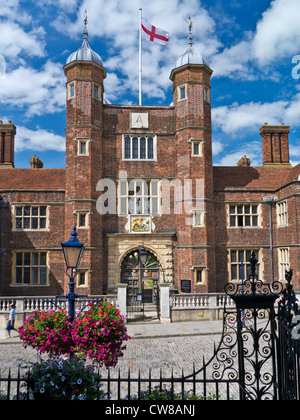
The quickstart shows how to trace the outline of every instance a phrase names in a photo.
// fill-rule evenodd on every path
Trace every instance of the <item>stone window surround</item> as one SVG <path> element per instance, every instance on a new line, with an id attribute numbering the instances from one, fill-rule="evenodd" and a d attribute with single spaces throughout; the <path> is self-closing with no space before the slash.
<path id="1" fill-rule="evenodd" d="M 74 141 L 77 142 L 77 156 L 89 156 L 90 154 L 90 144 L 92 141 L 90 138 L 86 137 L 76 137 Z M 86 145 L 86 151 L 85 153 L 81 153 L 81 143 L 85 143 Z"/>
<path id="2" fill-rule="evenodd" d="M 12 203 L 12 231 L 14 232 L 27 231 L 34 232 L 38 231 L 45 232 L 50 231 L 49 226 L 49 207 L 50 206 L 45 203 L 38 204 L 36 203 L 26 203 L 22 202 L 24 203 Z M 17 207 L 31 207 L 29 208 L 36 207 L 38 208 L 42 207 L 46 207 L 46 216 L 41 216 L 46 219 L 46 227 L 44 228 L 36 228 L 38 229 L 26 228 L 18 229 L 16 226 L 17 211 Z M 30 219 L 34 217 L 40 218 L 40 216 L 33 216 L 31 212 L 31 214 L 29 217 Z M 26 216 L 22 216 L 23 219 Z"/>
<path id="3" fill-rule="evenodd" d="M 152 161 L 156 162 L 157 160 L 157 135 L 155 134 L 123 134 L 122 139 L 122 160 L 125 161 L 145 161 L 152 162 Z M 146 153 L 146 157 L 144 158 L 140 158 L 141 137 L 146 139 L 146 147 L 145 151 Z M 130 142 L 131 151 L 130 154 L 131 157 L 125 157 L 125 139 L 129 136 L 131 144 Z M 133 138 L 137 138 L 138 140 L 138 157 L 134 158 L 132 157 L 133 155 Z M 153 151 L 152 149 L 153 157 L 149 159 L 148 154 L 149 151 L 148 146 L 148 139 L 152 137 L 153 143 Z"/>
<path id="4" fill-rule="evenodd" d="M 192 151 L 191 156 L 194 157 L 203 157 L 203 148 L 205 141 L 203 138 L 198 138 L 200 139 L 194 138 L 190 138 L 188 141 L 188 143 L 191 143 Z M 197 155 L 195 152 L 195 145 L 197 145 L 199 146 Z"/>
<path id="5" fill-rule="evenodd" d="M 208 273 L 209 269 L 208 269 L 207 265 L 196 265 L 191 267 L 191 271 L 195 272 L 194 273 L 194 283 L 196 286 L 199 285 L 207 285 L 208 279 Z M 197 274 L 200 270 L 202 274 L 202 279 L 201 283 L 199 282 L 197 282 Z"/>
<path id="6" fill-rule="evenodd" d="M 12 280 L 11 287 L 49 287 L 49 275 L 50 271 L 49 260 L 49 252 L 46 250 L 43 251 L 39 250 L 27 250 L 23 249 L 21 250 L 17 250 L 13 251 L 12 258 L 13 262 L 12 271 Z M 32 283 L 33 273 L 34 268 L 38 269 L 42 268 L 46 268 L 46 283 Z M 17 272 L 16 274 L 17 267 L 22 268 L 22 273 L 25 267 L 30 270 L 30 283 L 24 283 L 24 281 L 21 283 L 17 283 Z M 32 264 L 32 254 L 46 254 L 46 265 L 42 265 L 40 264 L 36 265 Z M 24 254 L 30 254 L 31 265 L 25 265 L 24 260 Z M 22 265 L 17 265 L 17 254 L 21 254 L 23 255 L 22 259 L 23 261 Z"/>
<path id="7" fill-rule="evenodd" d="M 83 267 L 79 267 L 78 270 L 78 274 L 76 279 L 76 283 L 78 288 L 87 288 L 89 285 L 89 275 L 91 272 L 92 271 L 88 268 Z M 80 284 L 80 274 L 84 274 L 85 279 L 85 283 L 84 284 Z"/>
<path id="8" fill-rule="evenodd" d="M 276 204 L 277 223 L 278 228 L 285 227 L 289 226 L 288 225 L 288 207 L 287 200 L 284 200 L 277 203 Z"/>
<path id="9" fill-rule="evenodd" d="M 262 228 L 262 213 L 261 204 L 256 202 L 229 202 L 227 207 L 228 219 L 228 229 L 258 229 Z M 231 213 L 230 210 L 231 207 L 236 207 L 236 210 L 238 206 L 244 207 L 243 208 L 243 212 L 241 213 L 237 213 L 237 209 L 235 213 Z M 246 226 L 244 222 L 246 216 L 250 217 L 251 222 L 250 226 Z M 241 226 L 238 225 L 238 221 L 237 216 L 239 216 L 243 217 L 243 225 Z M 231 225 L 231 216 L 235 216 L 236 218 L 236 225 L 234 226 Z M 253 226 L 253 221 L 252 216 L 257 216 L 257 226 Z M 246 205 L 250 207 L 250 213 L 245 213 L 245 209 Z M 253 205 L 257 207 L 257 213 L 253 213 L 252 209 Z"/>
<path id="10" fill-rule="evenodd" d="M 73 212 L 74 216 L 77 216 L 77 228 L 80 229 L 89 229 L 90 216 L 93 214 L 90 210 L 86 209 L 78 209 Z M 80 223 L 80 217 L 81 215 L 85 215 L 86 217 L 86 222 L 85 226 L 81 226 Z"/>
<path id="11" fill-rule="evenodd" d="M 184 83 L 178 86 L 177 87 L 177 99 L 178 97 L 177 101 L 179 102 L 187 99 L 187 83 Z M 184 91 L 184 96 L 182 96 L 182 92 Z"/>
<path id="12" fill-rule="evenodd" d="M 283 282 L 287 281 L 285 279 L 285 272 L 290 269 L 290 249 L 287 247 L 282 247 L 278 248 L 278 261 L 279 277 L 279 281 Z"/>

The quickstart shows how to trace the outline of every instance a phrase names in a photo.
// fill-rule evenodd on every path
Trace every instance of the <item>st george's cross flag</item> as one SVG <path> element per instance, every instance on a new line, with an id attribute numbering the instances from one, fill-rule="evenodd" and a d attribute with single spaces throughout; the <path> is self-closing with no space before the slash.
<path id="1" fill-rule="evenodd" d="M 169 33 L 159 28 L 157 28 L 151 24 L 146 21 L 146 20 L 142 18 L 141 22 L 143 39 L 144 38 L 152 42 L 155 42 L 163 45 L 167 45 L 169 41 Z"/>

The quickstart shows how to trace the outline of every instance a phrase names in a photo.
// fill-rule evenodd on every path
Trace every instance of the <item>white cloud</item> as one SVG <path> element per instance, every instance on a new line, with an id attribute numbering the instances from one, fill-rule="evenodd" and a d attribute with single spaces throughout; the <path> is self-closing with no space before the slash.
<path id="1" fill-rule="evenodd" d="M 5 78 L 0 80 L 0 104 L 3 106 L 11 106 L 25 110 L 25 116 L 30 117 L 36 115 L 42 115 L 46 113 L 53 113 L 62 111 L 65 106 L 65 78 L 62 70 L 61 65 L 48 61 L 42 69 L 38 70 L 28 67 L 22 66 L 10 72 L 6 72 Z"/>
<path id="2" fill-rule="evenodd" d="M 266 76 L 278 81 L 280 77 L 274 68 L 278 62 L 285 58 L 290 62 L 293 55 L 299 54 L 300 36 L 300 27 L 299 23 L 300 7 L 300 0 L 275 0 L 270 3 L 270 7 L 263 13 L 261 18 L 258 22 L 255 31 L 250 31 L 241 33 L 241 40 L 235 44 L 227 47 L 217 54 L 212 57 L 212 67 L 214 71 L 214 77 L 224 77 L 237 78 L 248 80 L 254 80 Z"/>
<path id="3" fill-rule="evenodd" d="M 297 103 L 299 107 L 299 98 L 296 98 L 295 102 L 291 104 L 287 101 L 279 101 L 271 103 L 259 103 L 252 102 L 244 104 L 233 103 L 232 105 L 213 108 L 212 113 L 213 124 L 224 133 L 232 135 L 236 135 L 243 130 L 248 130 L 255 131 L 266 122 L 270 125 L 277 125 L 282 122 L 286 122 L 285 120 Z"/>
<path id="4" fill-rule="evenodd" d="M 224 149 L 224 146 L 220 141 L 214 140 L 212 142 L 212 149 L 213 155 L 217 155 L 221 153 Z"/>
<path id="5" fill-rule="evenodd" d="M 293 158 L 298 158 L 298 162 L 299 164 L 300 156 L 300 142 L 298 141 L 299 146 L 295 144 L 290 146 L 290 156 Z"/>
<path id="6" fill-rule="evenodd" d="M 42 151 L 50 151 L 65 152 L 65 138 L 59 135 L 54 134 L 53 132 L 42 129 L 32 130 L 22 126 L 17 127 L 16 142 L 15 148 L 17 152 L 28 150 L 33 150 L 37 152 Z"/>
<path id="7" fill-rule="evenodd" d="M 20 0 L 0 0 L 0 17 L 2 17 L 13 21 L 18 22 L 25 24 L 31 22 L 31 16 L 20 7 Z"/>
<path id="8" fill-rule="evenodd" d="M 236 166 L 240 159 L 246 155 L 250 160 L 251 166 L 260 166 L 262 159 L 262 153 L 261 142 L 257 141 L 253 141 L 249 142 L 245 142 L 243 145 L 238 145 L 237 150 L 233 152 L 227 152 L 214 163 L 214 165 L 219 166 Z"/>
<path id="9" fill-rule="evenodd" d="M 300 36 L 300 27 L 299 23 L 300 9 L 300 4 L 299 0 L 276 0 L 271 2 L 271 7 L 263 13 L 262 18 L 257 25 L 256 32 L 253 41 L 253 51 L 254 57 L 258 60 L 261 65 L 270 64 L 273 60 L 277 60 L 286 57 L 290 58 L 294 54 L 299 52 Z"/>
<path id="10" fill-rule="evenodd" d="M 292 130 L 300 126 L 300 117 L 299 113 L 300 105 L 300 94 L 298 93 L 289 101 L 277 101 L 270 103 L 251 102 L 244 104 L 233 103 L 233 105 L 217 107 L 212 109 L 212 119 L 215 130 L 219 130 L 227 135 L 232 139 L 240 136 L 242 140 L 248 135 L 255 134 L 259 139 L 259 128 L 266 122 L 270 125 L 279 125 L 283 123 L 290 125 Z M 227 166 L 235 166 L 239 159 L 246 154 L 251 160 L 251 166 L 257 166 L 261 164 L 261 142 L 251 140 L 241 146 L 237 145 L 237 152 L 228 153 L 228 145 L 224 146 L 227 155 L 221 157 L 222 149 L 218 154 L 218 148 L 214 154 L 218 159 L 214 159 L 216 165 Z M 293 142 L 293 132 L 291 132 L 290 139 L 290 151 L 291 161 L 294 166 L 299 163 L 300 153 L 299 141 Z"/>
<path id="11" fill-rule="evenodd" d="M 7 59 L 14 58 L 22 53 L 31 56 L 41 57 L 45 55 L 44 47 L 44 43 L 43 41 L 45 33 L 42 27 L 39 27 L 28 33 L 18 24 L 13 22 L 2 22 L 0 26 L 0 37 L 1 41 L 0 46 L 0 53 Z"/>
<path id="12" fill-rule="evenodd" d="M 0 0 L 0 52 L 7 61 L 11 60 L 13 65 L 20 62 L 25 55 L 32 57 L 40 57 L 45 56 L 45 43 L 44 39 L 46 34 L 42 26 L 36 26 L 32 29 L 28 29 L 28 25 L 32 24 L 32 17 L 22 8 L 19 0 Z"/>
<path id="13" fill-rule="evenodd" d="M 252 57 L 249 53 L 251 50 L 251 41 L 247 40 L 244 40 L 231 47 L 225 49 L 220 53 L 213 56 L 211 62 L 211 66 L 214 72 L 213 75 L 215 77 L 225 77 L 236 78 L 237 76 L 242 79 L 253 80 L 257 77 L 251 67 L 250 64 Z"/>
<path id="14" fill-rule="evenodd" d="M 266 77 L 279 81 L 280 77 L 274 68 L 274 59 L 280 60 L 285 57 L 291 58 L 293 54 L 300 53 L 297 49 L 300 44 L 300 26 L 297 18 L 300 14 L 300 0 L 275 0 L 270 3 L 270 7 L 264 12 L 254 31 L 242 32 L 238 42 L 227 46 L 221 52 L 221 43 L 215 32 L 216 25 L 214 20 L 199 0 L 134 0 L 128 1 L 120 0 L 116 3 L 103 0 L 84 0 L 77 15 L 77 22 L 68 26 L 71 35 L 77 35 L 82 30 L 83 10 L 87 9 L 89 17 L 88 29 L 91 35 L 91 44 L 101 56 L 101 50 L 97 49 L 97 43 L 94 37 L 104 37 L 110 40 L 110 58 L 104 64 L 109 71 L 118 71 L 126 80 L 127 87 L 132 92 L 137 91 L 138 63 L 138 13 L 139 7 L 143 7 L 143 14 L 147 20 L 157 26 L 170 32 L 170 45 L 166 48 L 155 45 L 149 42 L 143 42 L 143 88 L 145 96 L 165 99 L 166 91 L 170 88 L 169 75 L 179 56 L 186 50 L 188 31 L 184 18 L 191 12 L 194 23 L 194 45 L 208 60 L 214 72 L 212 77 L 228 77 L 251 81 Z M 107 89 L 108 97 L 116 91 Z M 61 14 L 58 23 L 64 19 Z M 89 10 L 94 12 L 89 14 Z"/>
<path id="15" fill-rule="evenodd" d="M 294 128 L 300 125 L 300 115 L 299 111 L 300 107 L 300 93 L 298 93 L 290 100 L 282 101 L 284 100 L 263 103 L 259 102 L 251 102 L 243 104 L 234 103 L 228 106 L 223 106 L 212 108 L 212 118 L 214 126 L 225 133 L 235 136 L 240 134 L 244 131 L 257 132 L 258 128 L 266 122 L 270 125 L 279 125 L 283 123 L 290 125 Z"/>

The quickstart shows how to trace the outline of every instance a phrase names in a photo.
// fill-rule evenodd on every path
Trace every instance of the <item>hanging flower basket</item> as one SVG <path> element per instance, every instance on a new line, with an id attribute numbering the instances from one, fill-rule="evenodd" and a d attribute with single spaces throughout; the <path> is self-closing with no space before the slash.
<path id="1" fill-rule="evenodd" d="M 23 324 L 18 331 L 25 348 L 29 346 L 35 349 L 40 353 L 47 353 L 51 356 L 56 356 L 70 352 L 70 348 L 72 344 L 71 328 L 66 311 L 61 310 L 53 311 L 46 311 L 40 310 L 34 312 L 23 320 Z"/>
<path id="2" fill-rule="evenodd" d="M 95 304 L 91 303 L 88 311 L 83 313 L 81 317 L 74 321 L 72 328 L 72 337 L 74 345 L 73 349 L 77 357 L 85 360 L 88 359 L 99 366 L 113 367 L 117 364 L 118 358 L 123 356 L 123 351 L 127 348 L 123 343 L 129 339 L 124 319 L 121 315 L 119 310 L 113 305 L 108 302 L 104 302 Z"/>
<path id="3" fill-rule="evenodd" d="M 25 347 L 30 346 L 34 348 L 40 353 L 47 353 L 51 356 L 57 356 L 71 353 L 75 353 L 77 358 L 85 360 L 88 359 L 99 366 L 104 366 L 108 367 L 116 365 L 119 357 L 123 357 L 123 351 L 127 348 L 123 343 L 129 339 L 124 318 L 117 307 L 108 302 L 94 303 L 89 304 L 89 309 L 81 315 L 70 324 L 66 311 L 61 310 L 57 311 L 35 311 L 24 320 L 23 324 L 19 330 L 20 338 L 23 342 Z"/>

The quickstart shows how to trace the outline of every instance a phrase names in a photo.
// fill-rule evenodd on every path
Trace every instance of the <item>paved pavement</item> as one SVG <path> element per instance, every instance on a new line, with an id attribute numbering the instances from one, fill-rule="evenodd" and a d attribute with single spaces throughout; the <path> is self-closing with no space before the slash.
<path id="1" fill-rule="evenodd" d="M 149 323 L 133 324 L 129 323 L 127 326 L 129 336 L 134 339 L 143 338 L 151 338 L 174 337 L 190 335 L 199 335 L 222 334 L 223 321 L 196 321 L 194 322 L 180 322 L 163 324 L 159 323 Z M 6 335 L 6 331 L 0 328 L 0 345 L 5 344 L 19 344 L 20 342 L 17 332 L 13 331 L 11 333 L 11 339 L 5 339 Z"/>
<path id="2" fill-rule="evenodd" d="M 131 338 L 128 342 L 123 358 L 119 359 L 117 368 L 120 368 L 121 372 L 128 372 L 128 368 L 133 372 L 139 369 L 172 369 L 179 372 L 183 369 L 190 372 L 194 366 L 202 366 L 203 356 L 205 356 L 207 362 L 213 354 L 214 344 L 218 345 L 220 341 L 222 330 L 222 321 L 201 321 L 197 322 L 182 322 L 167 324 L 128 324 L 128 333 Z M 16 332 L 13 330 L 11 339 L 4 339 L 6 331 L 0 330 L 0 369 L 3 373 L 10 368 L 14 371 L 20 365 L 28 364 L 28 362 L 35 362 L 39 360 L 39 356 L 35 350 L 31 348 L 24 348 Z"/>
<path id="3" fill-rule="evenodd" d="M 155 323 L 151 324 L 128 324 L 128 334 L 133 338 L 144 338 L 167 337 L 171 337 L 200 335 L 221 334 L 223 326 L 223 321 L 196 321 L 194 322 L 181 322 L 165 324 Z"/>

